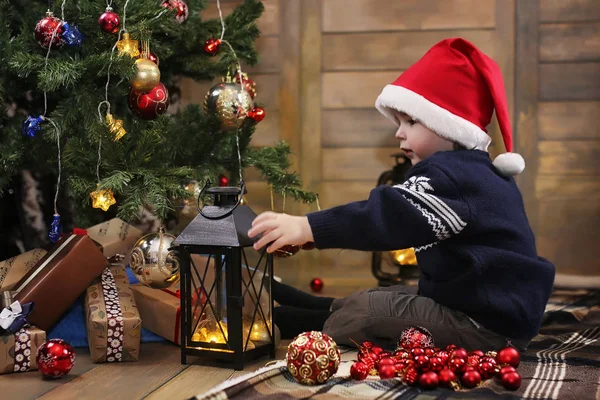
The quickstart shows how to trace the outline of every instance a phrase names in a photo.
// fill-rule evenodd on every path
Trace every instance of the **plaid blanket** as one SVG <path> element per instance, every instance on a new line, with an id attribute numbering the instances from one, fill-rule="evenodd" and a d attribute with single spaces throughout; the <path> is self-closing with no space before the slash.
<path id="1" fill-rule="evenodd" d="M 196 396 L 195 399 L 301 399 L 310 398 L 345 399 L 466 399 L 470 398 L 509 399 L 600 399 L 600 292 L 586 291 L 555 292 L 549 304 L 542 333 L 533 340 L 527 352 L 523 353 L 518 370 L 522 378 L 522 385 L 516 392 L 507 391 L 494 379 L 487 380 L 475 389 L 454 392 L 448 389 L 439 389 L 428 391 L 404 385 L 398 378 L 386 380 L 370 377 L 363 381 L 354 381 L 349 374 L 350 367 L 357 356 L 356 350 L 345 350 L 338 372 L 325 385 L 307 386 L 297 383 L 289 373 L 283 360 L 255 372 L 224 383 L 207 393 Z"/>

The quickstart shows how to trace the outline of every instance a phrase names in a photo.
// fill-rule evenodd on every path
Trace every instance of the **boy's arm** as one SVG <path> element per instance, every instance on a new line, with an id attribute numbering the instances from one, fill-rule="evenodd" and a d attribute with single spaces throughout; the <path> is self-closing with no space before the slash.
<path id="1" fill-rule="evenodd" d="M 444 172 L 432 165 L 416 168 L 411 177 L 401 185 L 391 186 L 380 186 L 372 190 L 368 200 L 348 204 L 309 214 L 308 219 L 317 249 L 340 248 L 374 251 L 383 251 L 422 246 L 446 239 L 462 231 L 465 227 L 469 218 L 469 208 L 462 199 L 456 186 Z"/>

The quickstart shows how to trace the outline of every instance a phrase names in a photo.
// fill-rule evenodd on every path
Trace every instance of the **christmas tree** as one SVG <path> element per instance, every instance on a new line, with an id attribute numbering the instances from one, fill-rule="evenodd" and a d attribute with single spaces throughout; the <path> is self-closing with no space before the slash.
<path id="1" fill-rule="evenodd" d="M 301 183 L 296 173 L 287 171 L 290 148 L 283 142 L 261 149 L 248 147 L 256 125 L 264 115 L 258 98 L 252 99 L 252 81 L 241 75 L 240 65 L 253 65 L 259 61 L 253 43 L 260 34 L 255 23 L 264 9 L 259 0 L 247 0 L 222 19 L 202 19 L 206 0 L 155 0 L 115 1 L 67 0 L 47 3 L 28 0 L 0 0 L 0 125 L 0 192 L 20 168 L 27 168 L 58 176 L 61 162 L 60 191 L 67 190 L 75 205 L 78 226 L 92 223 L 98 212 L 92 208 L 92 193 L 115 197 L 117 215 L 126 220 L 135 220 L 143 206 L 149 209 L 163 221 L 173 210 L 175 200 L 190 197 L 185 185 L 194 180 L 203 183 L 225 173 L 234 185 L 240 182 L 242 168 L 253 166 L 260 170 L 276 192 L 306 202 L 315 201 L 315 195 L 300 189 Z M 198 80 L 210 80 L 228 75 L 232 78 L 239 103 L 232 116 L 210 101 L 205 106 L 194 104 L 176 110 L 180 78 L 189 77 Z M 225 92 L 215 91 L 213 97 Z M 167 110 L 169 99 L 172 109 Z"/>

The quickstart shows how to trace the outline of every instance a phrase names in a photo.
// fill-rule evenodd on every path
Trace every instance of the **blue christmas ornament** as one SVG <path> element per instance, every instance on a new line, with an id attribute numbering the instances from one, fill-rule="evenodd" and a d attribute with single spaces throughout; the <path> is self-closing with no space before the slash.
<path id="1" fill-rule="evenodd" d="M 60 215 L 58 214 L 54 214 L 53 220 L 51 224 L 48 237 L 52 243 L 55 243 L 60 239 L 61 235 L 61 228 Z"/>
<path id="2" fill-rule="evenodd" d="M 64 41 L 70 46 L 79 46 L 82 44 L 83 36 L 79 30 L 76 26 L 71 27 L 67 22 L 64 22 L 62 26 L 63 30 L 61 36 Z"/>
<path id="3" fill-rule="evenodd" d="M 40 131 L 42 122 L 44 121 L 44 117 L 40 115 L 40 116 L 36 117 L 30 114 L 23 123 L 22 130 L 22 135 L 25 136 L 34 137 L 36 133 Z"/>

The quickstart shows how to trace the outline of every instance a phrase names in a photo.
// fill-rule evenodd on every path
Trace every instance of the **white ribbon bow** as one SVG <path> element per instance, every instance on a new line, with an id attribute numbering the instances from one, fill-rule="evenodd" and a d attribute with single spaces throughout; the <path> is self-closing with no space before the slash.
<path id="1" fill-rule="evenodd" d="M 19 301 L 15 301 L 8 307 L 4 308 L 0 314 L 0 327 L 7 330 L 17 317 L 20 316 L 23 310 Z"/>

